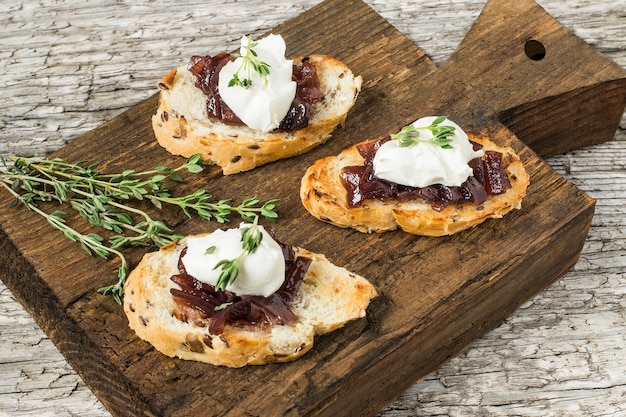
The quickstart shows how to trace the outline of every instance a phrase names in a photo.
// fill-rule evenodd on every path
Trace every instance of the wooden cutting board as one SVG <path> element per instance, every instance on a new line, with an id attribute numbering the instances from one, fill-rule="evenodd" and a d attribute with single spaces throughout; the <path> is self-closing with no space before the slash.
<path id="1" fill-rule="evenodd" d="M 273 163 L 246 173 L 224 178 L 214 166 L 187 179 L 187 183 L 175 190 L 181 194 L 200 187 L 208 189 L 216 199 L 232 198 L 236 203 L 254 194 L 263 200 L 279 197 L 280 220 L 271 226 L 281 240 L 326 254 L 332 261 L 371 279 L 381 295 L 371 303 L 366 319 L 355 321 L 338 331 L 318 338 L 312 351 L 293 363 L 230 369 L 167 358 L 134 336 L 120 307 L 111 298 L 98 295 L 95 290 L 115 280 L 118 263 L 89 256 L 39 218 L 21 208 L 0 211 L 0 273 L 4 281 L 114 416 L 267 415 L 370 415 L 467 346 L 569 270 L 577 260 L 593 215 L 594 201 L 558 175 L 540 157 L 611 139 L 623 112 L 626 94 L 626 73 L 561 26 L 531 0 L 491 0 L 449 62 L 438 69 L 423 52 L 367 6 L 359 1 L 328 0 L 273 30 L 285 36 L 290 56 L 312 53 L 334 54 L 364 78 L 363 90 L 344 127 L 326 144 L 304 155 Z M 466 128 L 484 131 L 500 142 L 512 145 L 520 154 L 533 181 L 521 210 L 454 236 L 439 238 L 414 237 L 400 232 L 365 234 L 324 224 L 310 217 L 298 201 L 299 181 L 307 167 L 320 157 L 337 153 L 355 142 L 393 132 L 417 117 L 444 113 Z M 68 161 L 84 160 L 101 162 L 104 170 L 148 169 L 158 165 L 176 166 L 181 160 L 164 152 L 154 141 L 149 121 L 157 103 L 156 95 L 55 153 Z M 187 219 L 180 213 L 152 211 L 184 234 L 214 230 L 217 224 Z M 124 251 L 131 264 L 136 264 L 147 249 L 134 248 Z M 5 208 L 11 199 L 3 190 L 0 203 Z M 79 222 L 77 215 L 67 221 Z"/>

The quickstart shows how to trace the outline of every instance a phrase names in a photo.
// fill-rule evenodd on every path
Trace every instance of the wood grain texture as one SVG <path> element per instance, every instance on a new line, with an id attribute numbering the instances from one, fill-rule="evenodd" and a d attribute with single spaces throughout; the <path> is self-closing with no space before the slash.
<path id="1" fill-rule="evenodd" d="M 412 409 L 411 403 L 412 405 L 412 401 L 417 397 L 413 397 L 413 399 L 411 399 L 402 403 L 404 408 L 401 407 L 400 409 L 402 413 L 406 413 L 411 412 L 416 414 L 414 415 L 421 415 L 422 411 L 426 412 L 430 412 L 428 410 L 428 405 L 427 405 L 421 409 L 413 409 L 413 411 L 409 411 Z M 565 159 L 561 160 L 557 160 L 555 163 L 558 168 L 559 166 L 563 168 L 562 170 L 564 174 L 570 173 L 571 175 L 572 167 L 573 164 L 574 173 L 576 173 L 577 166 L 576 168 L 576 166 L 571 159 Z M 491 397 L 487 397 L 486 401 L 483 403 L 487 406 L 495 407 L 498 405 L 498 401 L 502 401 L 503 400 L 497 396 L 499 395 L 492 395 Z M 618 272 L 620 267 L 619 250 L 618 252 L 618 256 L 612 258 L 613 262 L 609 263 L 608 268 L 617 268 Z M 614 155 L 612 158 L 609 158 L 609 161 L 606 166 L 610 167 L 611 166 L 618 166 L 619 168 L 619 157 L 616 158 Z M 88 300 L 83 303 L 76 303 L 76 309 L 77 313 L 75 314 L 81 315 L 80 310 L 82 308 L 90 302 L 93 300 Z M 615 180 L 619 181 L 620 176 L 619 175 L 619 170 L 617 173 L 613 173 L 612 179 Z M 611 247 L 614 247 L 615 245 L 619 245 L 619 240 L 617 240 L 616 243 L 607 245 L 607 249 L 605 249 L 611 251 Z M 72 296 L 69 294 L 64 294 L 63 296 L 63 300 L 71 300 Z M 101 322 L 102 318 L 97 315 L 93 316 L 93 320 L 97 322 Z M 394 413 L 394 410 L 398 410 L 396 409 L 394 404 L 391 408 L 386 411 L 386 413 Z M 609 222 L 609 225 L 616 225 L 616 223 L 619 229 L 619 220 L 615 220 L 613 223 Z M 596 266 L 598 261 L 592 259 L 590 263 L 593 265 L 596 264 Z M 584 185 L 584 180 L 580 178 L 579 182 Z M 566 347 L 561 346 L 561 348 L 564 353 L 566 348 Z M 601 192 L 603 189 L 601 186 L 597 189 Z M 480 410 L 476 413 L 480 413 L 481 408 L 480 407 L 474 410 Z M 571 357 L 570 356 L 575 358 L 576 355 L 570 355 L 567 357 Z M 553 369 L 548 366 L 546 366 L 545 369 Z M 426 390 L 426 394 L 427 393 L 431 392 L 427 389 Z M 75 394 L 75 398 L 79 396 L 79 394 Z M 614 281 L 617 279 L 619 282 L 619 279 L 615 278 L 612 280 Z M 368 389 L 375 389 L 372 387 L 368 387 Z M 422 393 L 425 391 L 418 391 L 418 393 Z M 82 410 L 85 412 L 89 412 L 89 410 Z M 437 413 L 437 411 L 433 411 L 432 414 Z M 556 367 L 558 364 L 558 360 L 555 364 Z M 584 179 L 588 180 L 588 177 L 584 177 Z M 165 374 L 169 371 L 165 370 L 164 372 Z M 536 397 L 541 397 L 541 395 L 536 395 Z M 449 378 L 446 382 L 450 383 L 451 382 L 447 382 L 451 379 Z M 463 375 L 463 371 L 461 371 L 460 374 Z M 619 193 L 617 193 L 618 198 L 619 197 Z M 459 391 L 457 392 L 463 392 L 463 390 Z M 86 415 L 83 413 L 81 413 L 81 415 Z M 477 8 L 478 11 L 481 8 Z M 424 383 L 420 385 L 424 386 Z M 114 96 L 113 92 L 111 95 Z M 459 341 L 462 342 L 461 338 Z M 406 352 L 400 352 L 403 353 L 408 353 Z M 111 313 L 109 312 L 108 312 L 109 315 Z M 81 285 L 85 285 L 84 283 Z M 547 396 L 547 394 L 543 396 Z M 9 409 L 7 406 L 7 410 Z M 36 415 L 40 415 L 42 414 L 38 414 Z M 611 282 L 610 279 L 609 282 Z M 540 325 L 539 328 L 541 328 Z M 618 381 L 618 379 L 615 380 Z M 506 395 L 503 396 L 506 397 Z M 592 237 L 593 239 L 593 234 Z M 506 322 L 505 325 L 506 327 Z M 420 386 L 419 384 L 418 387 Z"/>

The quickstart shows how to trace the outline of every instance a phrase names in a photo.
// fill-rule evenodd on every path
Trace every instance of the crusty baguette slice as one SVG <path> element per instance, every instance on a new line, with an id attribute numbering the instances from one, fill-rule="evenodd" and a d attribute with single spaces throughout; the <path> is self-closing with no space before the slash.
<path id="1" fill-rule="evenodd" d="M 246 171 L 269 162 L 303 153 L 327 141 L 336 127 L 344 123 L 348 112 L 354 104 L 361 88 L 362 80 L 360 76 L 355 76 L 345 64 L 335 58 L 324 55 L 311 55 L 306 58 L 315 65 L 325 99 L 313 106 L 311 120 L 306 128 L 293 132 L 274 132 L 264 133 L 250 129 L 246 126 L 233 126 L 208 119 L 206 109 L 206 97 L 201 90 L 194 86 L 195 78 L 184 66 L 170 71 L 164 76 L 160 83 L 159 107 L 152 119 L 152 125 L 157 141 L 170 153 L 187 157 L 199 153 L 206 162 L 220 165 L 225 175 Z M 301 62 L 302 58 L 297 58 L 294 63 Z"/>
<path id="2" fill-rule="evenodd" d="M 131 273 L 126 283 L 124 299 L 124 309 L 129 321 L 129 325 L 141 339 L 148 341 L 159 351 L 167 356 L 233 367 L 292 361 L 309 351 L 314 344 L 314 336 L 326 333 L 339 328 L 349 321 L 364 317 L 370 300 L 377 295 L 373 285 L 364 278 L 332 263 L 324 256 L 299 248 L 294 248 L 296 255 L 309 257 L 312 262 L 296 295 L 290 306 L 291 311 L 298 317 L 298 321 L 285 325 L 274 325 L 265 330 L 252 330 L 227 324 L 221 335 L 209 335 L 208 326 L 199 326 L 179 320 L 174 315 L 179 308 L 170 293 L 170 288 L 178 286 L 169 278 L 178 272 L 177 265 L 180 252 L 186 245 L 184 239 L 154 252 L 148 253 Z"/>
<path id="3" fill-rule="evenodd" d="M 512 186 L 506 193 L 490 197 L 479 206 L 473 204 L 451 205 L 439 212 L 432 209 L 430 204 L 423 200 L 404 202 L 384 202 L 377 200 L 366 200 L 360 207 L 350 208 L 347 203 L 347 193 L 340 180 L 340 172 L 343 167 L 362 165 L 364 160 L 357 150 L 357 145 L 347 148 L 337 156 L 330 156 L 316 161 L 306 172 L 301 181 L 300 197 L 305 208 L 316 218 L 340 227 L 350 227 L 363 232 L 383 232 L 400 228 L 406 232 L 417 235 L 438 236 L 453 234 L 477 225 L 490 218 L 499 218 L 513 209 L 520 209 L 529 182 L 529 178 L 518 155 L 511 148 L 498 146 L 485 136 L 468 133 L 469 139 L 482 144 L 485 150 L 494 150 L 502 153 L 505 166 Z"/>

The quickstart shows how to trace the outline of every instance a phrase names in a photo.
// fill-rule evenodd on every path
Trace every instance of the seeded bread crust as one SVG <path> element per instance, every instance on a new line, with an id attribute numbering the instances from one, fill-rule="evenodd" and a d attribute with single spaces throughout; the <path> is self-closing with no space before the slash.
<path id="1" fill-rule="evenodd" d="M 208 326 L 200 326 L 175 318 L 179 308 L 170 293 L 170 288 L 179 288 L 169 277 L 178 273 L 177 264 L 180 253 L 187 243 L 183 240 L 147 254 L 130 274 L 125 287 L 124 308 L 130 326 L 140 338 L 150 343 L 159 351 L 167 356 L 231 367 L 293 361 L 313 348 L 314 336 L 330 332 L 339 328 L 349 321 L 364 317 L 370 300 L 377 296 L 376 290 L 366 279 L 332 263 L 324 256 L 299 248 L 294 248 L 296 254 L 310 258 L 312 262 L 290 307 L 292 311 L 298 318 L 296 322 L 286 325 L 276 325 L 264 330 L 249 330 L 227 324 L 222 335 L 209 335 Z"/>
<path id="2" fill-rule="evenodd" d="M 354 75 L 344 63 L 332 57 L 324 55 L 311 55 L 306 58 L 315 65 L 325 99 L 313 106 L 311 118 L 308 127 L 294 132 L 274 132 L 264 133 L 250 129 L 246 126 L 231 126 L 208 118 L 206 108 L 206 96 L 194 85 L 195 77 L 183 66 L 172 70 L 165 75 L 159 85 L 160 89 L 159 106 L 156 113 L 152 118 L 152 125 L 158 143 L 170 153 L 187 157 L 199 153 L 206 162 L 219 165 L 225 175 L 246 171 L 269 162 L 301 154 L 327 141 L 336 127 L 344 124 L 347 114 L 354 104 L 361 89 L 362 78 Z M 301 62 L 303 58 L 295 58 L 294 63 Z"/>
<path id="3" fill-rule="evenodd" d="M 432 209 L 430 204 L 423 200 L 417 200 L 406 202 L 384 202 L 377 200 L 366 200 L 360 207 L 350 208 L 347 204 L 347 192 L 339 179 L 342 167 L 363 165 L 364 160 L 357 150 L 357 145 L 347 148 L 337 156 L 330 156 L 316 161 L 306 172 L 301 181 L 300 197 L 303 205 L 313 216 L 325 222 L 344 228 L 353 228 L 362 232 L 384 232 L 400 228 L 406 232 L 417 235 L 432 236 L 441 236 L 453 234 L 477 225 L 490 218 L 500 218 L 513 209 L 520 209 L 530 179 L 519 157 L 511 148 L 498 146 L 485 136 L 468 133 L 469 138 L 483 145 L 485 150 L 497 151 L 503 153 L 503 162 L 512 186 L 505 194 L 489 196 L 485 202 L 478 206 L 473 204 L 451 205 L 439 212 Z"/>

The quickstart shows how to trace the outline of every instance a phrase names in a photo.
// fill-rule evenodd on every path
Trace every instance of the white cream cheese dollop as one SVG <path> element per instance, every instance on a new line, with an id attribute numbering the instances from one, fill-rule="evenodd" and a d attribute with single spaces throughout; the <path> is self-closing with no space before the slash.
<path id="1" fill-rule="evenodd" d="M 284 282 L 285 272 L 285 263 L 281 247 L 277 243 L 262 226 L 257 226 L 263 235 L 259 246 L 254 253 L 246 254 L 239 264 L 239 273 L 234 282 L 228 285 L 225 289 L 239 295 L 260 295 L 266 297 L 277 291 Z M 241 229 L 251 225 L 242 222 L 238 229 L 219 230 L 207 235 L 187 238 L 187 250 L 182 260 L 188 274 L 200 281 L 215 286 L 222 268 L 213 269 L 220 260 L 227 259 L 233 259 L 242 254 Z M 215 250 L 211 253 L 206 253 L 208 248 L 214 246 Z"/>
<path id="2" fill-rule="evenodd" d="M 424 187 L 435 184 L 440 184 L 448 186 L 460 186 L 474 172 L 468 163 L 473 159 L 484 156 L 482 150 L 474 151 L 467 135 L 457 124 L 446 118 L 439 126 L 451 126 L 455 128 L 450 149 L 445 149 L 435 144 L 426 142 L 434 137 L 433 133 L 428 129 L 420 130 L 419 135 L 420 141 L 408 147 L 401 147 L 398 140 L 391 140 L 383 144 L 376 153 L 373 161 L 374 173 L 376 177 L 399 184 L 415 187 Z M 420 128 L 430 126 L 437 117 L 420 118 L 411 125 Z"/>
<path id="3" fill-rule="evenodd" d="M 269 64 L 269 74 L 263 77 L 252 68 L 244 67 L 239 71 L 238 77 L 242 79 L 247 78 L 251 80 L 251 84 L 248 88 L 241 86 L 229 86 L 229 82 L 242 65 L 244 58 L 238 58 L 224 66 L 220 72 L 218 86 L 220 94 L 223 100 L 238 117 L 251 129 L 266 133 L 277 128 L 289 110 L 296 93 L 296 82 L 292 81 L 292 60 L 286 60 L 284 55 L 286 47 L 284 40 L 280 35 L 271 34 L 255 42 L 259 43 L 252 49 L 256 52 L 258 60 Z M 247 46 L 252 40 L 244 35 L 241 40 L 240 54 L 245 56 Z"/>

